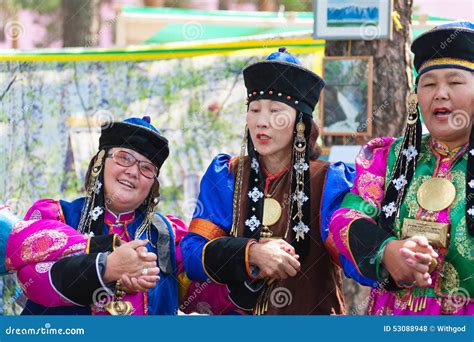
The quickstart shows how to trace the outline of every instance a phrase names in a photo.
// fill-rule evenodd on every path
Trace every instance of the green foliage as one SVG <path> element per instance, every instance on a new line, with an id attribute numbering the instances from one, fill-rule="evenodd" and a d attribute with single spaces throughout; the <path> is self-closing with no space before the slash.
<path id="1" fill-rule="evenodd" d="M 4 9 L 10 12 L 14 12 L 19 9 L 31 9 L 40 13 L 48 13 L 53 12 L 59 9 L 61 5 L 61 0 L 4 0 L 3 3 Z"/>
<path id="2" fill-rule="evenodd" d="M 312 0 L 279 0 L 278 3 L 284 5 L 286 11 L 293 11 L 297 12 L 308 11 L 312 11 Z"/>

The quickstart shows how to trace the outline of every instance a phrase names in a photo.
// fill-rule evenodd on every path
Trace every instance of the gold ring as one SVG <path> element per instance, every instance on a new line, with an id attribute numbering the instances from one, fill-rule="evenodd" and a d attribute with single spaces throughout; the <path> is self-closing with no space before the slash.
<path id="1" fill-rule="evenodd" d="M 429 266 L 428 273 L 430 273 L 430 274 L 435 271 L 438 265 L 438 262 L 436 258 L 432 258 L 432 260 L 428 266 Z"/>

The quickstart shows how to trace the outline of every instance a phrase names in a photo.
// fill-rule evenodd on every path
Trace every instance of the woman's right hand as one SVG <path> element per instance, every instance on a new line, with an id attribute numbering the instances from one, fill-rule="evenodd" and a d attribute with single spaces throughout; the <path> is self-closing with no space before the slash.
<path id="1" fill-rule="evenodd" d="M 252 265 L 257 266 L 260 270 L 256 278 L 261 279 L 269 277 L 275 279 L 284 279 L 295 276 L 300 269 L 301 266 L 298 260 L 299 256 L 295 254 L 294 248 L 287 242 L 281 239 L 263 239 L 256 243 L 252 244 L 249 248 L 249 263 Z"/>
<path id="2" fill-rule="evenodd" d="M 115 281 L 121 278 L 123 274 L 137 278 L 143 275 L 143 269 L 148 269 L 148 273 L 154 274 L 158 274 L 159 270 L 156 266 L 156 262 L 157 258 L 156 254 L 150 252 L 146 252 L 140 247 L 144 247 L 149 242 L 146 240 L 133 240 L 120 246 L 107 256 L 107 264 L 104 276 L 104 282 L 110 282 Z"/>
<path id="3" fill-rule="evenodd" d="M 430 286 L 432 282 L 430 274 L 428 273 L 429 265 L 438 255 L 429 244 L 426 238 L 421 236 L 415 236 L 410 238 L 402 240 L 394 240 L 387 243 L 382 262 L 387 270 L 395 281 L 399 284 L 415 284 L 419 287 L 425 287 Z"/>

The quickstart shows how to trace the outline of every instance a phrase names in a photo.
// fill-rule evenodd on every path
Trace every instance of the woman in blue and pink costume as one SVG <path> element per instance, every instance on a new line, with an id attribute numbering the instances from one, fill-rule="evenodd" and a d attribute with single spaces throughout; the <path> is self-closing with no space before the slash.
<path id="1" fill-rule="evenodd" d="M 159 195 L 158 175 L 161 167 L 169 154 L 168 141 L 150 122 L 150 117 L 139 118 L 130 118 L 121 122 L 114 122 L 102 127 L 98 152 L 91 160 L 86 177 L 86 196 L 69 202 L 63 200 L 43 199 L 36 202 L 27 213 L 25 219 L 14 225 L 6 245 L 6 268 L 10 271 L 16 271 L 28 301 L 22 314 L 99 315 L 176 315 L 179 301 L 177 280 L 182 270 L 179 242 L 187 230 L 186 225 L 175 217 L 156 212 Z"/>

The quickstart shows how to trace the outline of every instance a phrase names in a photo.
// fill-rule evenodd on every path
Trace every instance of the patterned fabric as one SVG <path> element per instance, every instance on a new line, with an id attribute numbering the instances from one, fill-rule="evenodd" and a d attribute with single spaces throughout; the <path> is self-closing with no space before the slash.
<path id="1" fill-rule="evenodd" d="M 78 254 L 85 254 L 88 238 L 78 232 L 60 221 L 45 219 L 40 220 L 35 220 L 19 221 L 13 228 L 8 240 L 6 252 L 7 258 L 7 266 L 9 271 L 17 271 L 17 277 L 26 296 L 30 299 L 37 303 L 50 306 L 70 306 L 75 304 L 63 296 L 52 286 L 50 285 L 49 272 L 55 260 L 61 259 L 63 257 Z M 46 284 L 49 286 L 41 286 L 41 284 Z"/>
<path id="2" fill-rule="evenodd" d="M 293 294 L 293 305 L 283 306 L 277 309 L 270 305 L 266 314 L 340 314 L 344 311 L 342 293 L 338 292 L 340 273 L 336 265 L 338 258 L 331 262 L 330 251 L 329 217 L 339 207 L 344 195 L 351 187 L 354 176 L 353 171 L 341 163 L 329 165 L 320 161 L 311 161 L 311 175 L 313 195 L 323 193 L 322 200 L 315 195 L 311 212 L 315 215 L 310 218 L 313 226 L 310 237 L 311 243 L 310 254 L 302 266 L 302 276 L 279 281 L 277 286 L 284 287 Z M 245 226 L 245 220 L 241 219 L 237 237 L 229 237 L 232 225 L 233 199 L 236 166 L 239 160 L 233 159 L 228 155 L 220 154 L 213 160 L 202 179 L 198 203 L 191 225 L 200 224 L 205 221 L 220 228 L 226 235 L 211 241 L 205 234 L 199 234 L 194 231 L 187 234 L 181 244 L 186 272 L 191 279 L 206 281 L 210 278 L 206 272 L 211 256 L 207 249 L 222 240 L 221 246 L 228 243 L 228 239 L 240 240 Z M 220 287 L 224 294 L 241 289 L 241 285 L 249 286 L 252 276 L 248 271 L 248 260 L 242 259 L 240 265 L 235 266 L 233 278 L 244 277 L 248 280 L 242 283 L 226 282 L 227 286 Z M 269 189 L 276 184 L 281 184 L 273 197 L 285 206 L 289 198 L 288 193 L 289 175 L 286 173 L 270 182 Z M 221 300 L 214 306 L 215 301 L 206 302 L 213 314 L 226 314 L 238 311 L 231 303 L 227 307 Z M 272 228 L 275 236 L 285 236 L 281 229 L 285 224 L 287 214 L 285 210 L 279 224 L 275 224 Z M 243 179 L 245 183 L 246 176 L 255 166 L 250 157 L 245 158 Z M 252 191 L 251 184 L 243 184 L 242 195 L 251 203 L 252 197 L 247 194 Z M 235 208 L 243 216 L 248 203 L 242 202 L 240 208 Z M 218 259 L 218 252 L 214 250 L 213 258 Z M 339 303 L 333 298 L 339 296 Z M 218 263 L 215 259 L 210 263 Z M 228 296 L 222 296 L 229 301 Z M 227 264 L 235 261 L 228 260 Z"/>
<path id="3" fill-rule="evenodd" d="M 440 255 L 438 267 L 432 274 L 433 284 L 426 292 L 426 308 L 416 312 L 408 306 L 409 298 L 422 298 L 425 294 L 419 288 L 405 289 L 390 292 L 384 289 L 384 283 L 374 281 L 372 286 L 381 288 L 372 290 L 369 308 L 369 314 L 421 315 L 425 314 L 474 314 L 474 276 L 474 264 L 471 259 L 474 248 L 474 238 L 467 233 L 465 214 L 465 173 L 467 161 L 467 145 L 451 151 L 444 146 L 434 141 L 428 136 L 423 136 L 421 149 L 414 176 L 400 209 L 399 216 L 395 222 L 395 234 L 399 239 L 404 218 L 421 219 L 427 216 L 427 212 L 419 206 L 416 196 L 418 189 L 424 181 L 433 177 L 442 177 L 451 181 L 456 189 L 456 198 L 450 207 L 435 214 L 436 222 L 449 223 L 451 227 L 451 241 L 448 250 L 437 250 Z M 330 230 L 336 247 L 341 256 L 357 267 L 347 238 L 352 221 L 363 217 L 376 223 L 379 215 L 383 214 L 383 208 L 380 208 L 380 201 L 387 183 L 390 179 L 397 155 L 401 147 L 401 141 L 388 138 L 380 138 L 370 142 L 363 148 L 356 161 L 356 179 L 354 187 L 344 200 L 343 207 L 335 212 L 331 219 Z M 373 179 L 376 186 L 368 187 L 363 185 L 369 177 Z"/>
<path id="4" fill-rule="evenodd" d="M 374 139 L 362 148 L 356 159 L 356 175 L 352 189 L 345 197 L 341 209 L 337 210 L 331 218 L 331 220 L 328 239 L 332 241 L 335 249 L 334 253 L 339 255 L 340 263 L 346 265 L 344 268 L 346 275 L 364 285 L 373 286 L 376 284 L 376 280 L 362 276 L 354 259 L 349 246 L 348 232 L 353 221 L 363 218 L 376 223 L 375 219 L 379 214 L 384 195 L 385 177 L 385 172 L 389 148 L 395 139 L 388 137 Z"/>
<path id="5" fill-rule="evenodd" d="M 50 271 L 55 262 L 66 256 L 83 255 L 87 253 L 88 242 L 91 238 L 80 233 L 64 222 L 71 224 L 79 219 L 80 211 L 85 199 L 79 199 L 71 203 L 46 199 L 42 199 L 35 203 L 26 216 L 24 221 L 20 221 L 14 228 L 8 243 L 7 252 L 9 269 L 17 271 L 23 289 L 29 299 L 27 307 L 32 313 L 55 314 L 95 314 L 102 315 L 107 313 L 99 306 L 95 305 L 91 309 L 78 306 L 66 298 L 51 285 L 50 278 Z M 179 249 L 179 243 L 181 239 L 187 231 L 186 225 L 176 217 L 170 216 L 165 217 L 158 214 L 163 219 L 171 237 L 170 256 L 173 262 L 173 270 L 170 274 L 160 273 L 160 278 L 155 288 L 149 290 L 146 297 L 149 306 L 144 306 L 145 297 L 141 293 L 125 295 L 125 300 L 131 301 L 134 308 L 133 315 L 144 315 L 146 310 L 150 314 L 176 314 L 178 306 L 178 294 L 177 273 L 183 270 L 181 253 Z M 105 214 L 104 234 L 115 233 L 119 235 L 126 241 L 134 238 L 134 234 L 142 219 L 141 214 L 137 212 L 126 213 L 116 217 L 107 210 Z M 194 287 L 189 291 L 193 298 L 192 302 L 186 297 L 189 284 L 183 291 L 184 295 L 182 301 L 187 300 L 188 304 L 185 309 L 189 312 L 196 311 L 200 302 L 200 293 L 194 289 L 202 285 L 198 283 L 190 283 Z M 98 289 L 96 301 L 106 300 L 109 293 L 106 289 L 102 290 Z M 200 291 L 211 297 L 212 286 L 203 286 Z M 151 236 L 151 240 L 155 245 L 158 237 L 155 231 Z M 41 220 L 28 220 L 32 216 L 41 217 Z M 150 243 L 147 247 L 149 251 L 154 251 Z M 175 255 L 175 246 L 178 247 Z"/>

